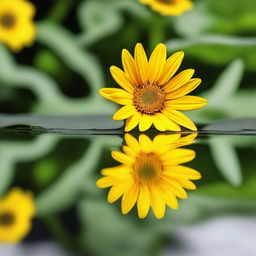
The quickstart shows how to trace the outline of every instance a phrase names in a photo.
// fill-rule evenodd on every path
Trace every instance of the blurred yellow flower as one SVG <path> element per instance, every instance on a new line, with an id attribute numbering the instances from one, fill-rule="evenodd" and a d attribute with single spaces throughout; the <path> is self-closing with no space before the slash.
<path id="1" fill-rule="evenodd" d="M 25 0 L 0 0 L 0 41 L 9 46 L 13 51 L 17 51 L 21 50 L 25 46 L 29 46 L 32 44 L 35 37 L 35 25 L 32 20 L 35 13 L 35 8 L 32 3 Z"/>
<path id="2" fill-rule="evenodd" d="M 147 4 L 154 10 L 158 12 L 163 15 L 178 16 L 182 14 L 187 11 L 191 10 L 193 6 L 193 3 L 189 0 L 138 0 L 142 3 Z"/>
<path id="3" fill-rule="evenodd" d="M 18 188 L 14 188 L 2 199 L 0 201 L 0 243 L 16 243 L 23 239 L 27 235 L 31 228 L 31 220 L 35 213 L 35 205 L 33 197 L 30 192 L 25 192 Z"/>
<path id="4" fill-rule="evenodd" d="M 138 217 L 142 218 L 146 217 L 151 205 L 156 218 L 163 218 L 165 214 L 166 205 L 174 209 L 178 209 L 178 204 L 177 197 L 184 199 L 188 197 L 184 188 L 193 190 L 197 187 L 189 180 L 196 180 L 201 178 L 200 173 L 188 167 L 183 166 L 179 164 L 191 161 L 195 156 L 195 151 L 188 149 L 183 149 L 177 148 L 186 145 L 191 144 L 196 135 L 192 134 L 181 138 L 179 134 L 165 135 L 159 135 L 154 138 L 153 141 L 143 134 L 139 136 L 138 140 L 129 134 L 125 134 L 125 140 L 126 144 L 123 148 L 124 153 L 112 151 L 112 157 L 117 161 L 121 163 L 118 167 L 106 168 L 102 170 L 103 178 L 99 179 L 96 183 L 98 187 L 103 188 L 111 187 L 108 196 L 108 202 L 112 203 L 122 196 L 122 202 L 121 206 L 123 214 L 127 214 L 137 202 Z"/>
<path id="5" fill-rule="evenodd" d="M 163 131 L 169 130 L 176 131 L 180 131 L 180 125 L 192 130 L 198 130 L 193 122 L 178 110 L 192 110 L 200 108 L 207 104 L 207 100 L 196 96 L 184 96 L 196 88 L 201 83 L 201 79 L 192 77 L 194 73 L 194 69 L 187 69 L 174 76 L 174 75 L 179 68 L 184 56 L 184 52 L 177 52 L 171 56 L 166 61 L 167 53 L 165 44 L 160 44 L 156 47 L 148 60 L 142 44 L 138 43 L 135 48 L 134 59 L 126 49 L 123 50 L 122 57 L 123 71 L 117 67 L 113 66 L 110 69 L 112 75 L 115 80 L 123 89 L 113 88 L 106 88 L 100 89 L 99 93 L 104 97 L 121 105 L 125 105 L 116 112 L 113 117 L 114 120 L 122 120 L 126 119 L 125 131 L 130 131 L 139 124 L 139 131 L 147 131 L 153 124 L 158 130 Z"/>

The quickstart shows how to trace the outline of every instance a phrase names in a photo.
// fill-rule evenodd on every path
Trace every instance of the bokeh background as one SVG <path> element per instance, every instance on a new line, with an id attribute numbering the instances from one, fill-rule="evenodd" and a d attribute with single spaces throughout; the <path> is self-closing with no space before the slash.
<path id="1" fill-rule="evenodd" d="M 117 164 L 110 157 L 110 150 L 119 148 L 123 138 L 115 136 L 75 136 L 47 135 L 35 136 L 0 133 L 0 195 L 4 195 L 11 187 L 16 186 L 33 191 L 36 197 L 37 213 L 31 232 L 21 244 L 12 246 L 0 245 L 0 255 L 34 255 L 34 246 L 44 246 L 40 255 L 92 255 L 96 256 L 191 255 L 216 255 L 220 253 L 234 255 L 255 255 L 256 249 L 249 237 L 255 237 L 256 189 L 255 155 L 256 151 L 256 137 L 224 136 L 199 137 L 198 142 L 190 147 L 196 150 L 197 158 L 189 165 L 201 172 L 203 177 L 197 184 L 198 188 L 181 206 L 178 211 L 169 211 L 166 217 L 160 221 L 151 216 L 144 220 L 138 220 L 135 210 L 127 216 L 122 216 L 119 203 L 110 206 L 106 201 L 106 191 L 99 190 L 95 185 L 101 168 Z M 209 104 L 206 108 L 188 114 L 195 122 L 202 124 L 229 119 L 255 117 L 256 101 L 256 0 L 196 0 L 192 10 L 178 17 L 164 17 L 135 0 L 50 0 L 46 1 L 32 1 L 37 9 L 35 20 L 37 29 L 37 34 L 34 45 L 16 54 L 0 43 L 0 114 L 79 115 L 94 115 L 111 114 L 118 107 L 100 97 L 97 92 L 101 87 L 116 86 L 110 75 L 109 68 L 113 64 L 121 67 L 121 49 L 126 48 L 132 53 L 136 42 L 142 42 L 148 54 L 160 42 L 166 43 L 170 54 L 178 50 L 185 50 L 185 58 L 181 68 L 195 68 L 195 77 L 202 77 L 203 83 L 195 93 L 208 99 Z"/>

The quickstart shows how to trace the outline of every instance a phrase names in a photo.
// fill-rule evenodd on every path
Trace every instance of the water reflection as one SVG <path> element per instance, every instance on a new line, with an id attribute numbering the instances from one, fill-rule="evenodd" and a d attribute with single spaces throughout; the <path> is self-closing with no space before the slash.
<path id="1" fill-rule="evenodd" d="M 163 218 L 165 214 L 166 205 L 173 209 L 178 209 L 178 203 L 177 198 L 186 199 L 187 195 L 185 189 L 192 190 L 196 189 L 195 184 L 190 180 L 197 180 L 201 178 L 201 174 L 197 171 L 191 168 L 183 166 L 182 164 L 189 162 L 195 158 L 195 151 L 190 149 L 179 148 L 192 143 L 197 135 L 194 134 L 189 135 L 182 137 L 180 134 L 158 135 L 151 139 L 146 134 L 140 134 L 138 140 L 129 134 L 125 134 L 124 141 L 123 152 L 116 151 L 112 151 L 112 158 L 122 164 L 115 167 L 105 168 L 101 172 L 104 177 L 97 181 L 97 186 L 101 188 L 111 187 L 108 194 L 108 202 L 112 203 L 122 197 L 121 209 L 123 214 L 127 214 L 134 206 L 137 202 L 138 217 L 143 218 L 147 217 L 150 205 L 156 218 Z"/>
<path id="2" fill-rule="evenodd" d="M 77 135 L 49 135 L 32 136 L 17 134 L 2 134 L 0 142 L 0 186 L 1 198 L 4 198 L 13 187 L 19 187 L 25 191 L 31 191 L 34 195 L 36 207 L 36 215 L 32 223 L 32 229 L 21 242 L 25 249 L 29 245 L 33 246 L 39 242 L 49 241 L 60 244 L 63 248 L 69 247 L 72 251 L 99 256 L 104 255 L 156 255 L 156 242 L 159 249 L 174 248 L 177 244 L 188 245 L 182 240 L 175 244 L 175 240 L 180 238 L 174 233 L 182 226 L 188 228 L 192 224 L 200 228 L 200 223 L 224 215 L 255 215 L 256 210 L 255 197 L 255 137 L 229 136 L 205 136 L 168 134 L 154 135 L 150 132 L 145 135 L 126 135 L 125 137 L 104 135 L 87 136 Z M 108 190 L 117 185 L 120 180 L 127 185 L 126 190 L 123 185 L 119 186 L 120 191 L 109 196 L 110 201 L 119 196 L 119 200 L 112 204 L 107 203 Z M 232 185 L 237 179 L 233 178 L 240 169 L 241 183 L 240 187 Z M 202 179 L 195 181 L 198 187 L 196 191 L 187 191 L 196 187 L 191 183 L 200 178 L 198 171 L 202 174 Z M 234 168 L 235 155 L 239 156 L 240 168 Z M 99 189 L 95 183 L 103 178 L 108 178 L 96 184 L 109 188 Z M 179 210 L 168 209 L 166 205 L 176 209 L 178 198 Z M 10 255 L 3 252 L 0 244 L 0 255 Z M 166 240 L 166 234 L 170 234 L 173 239 Z M 165 218 L 159 220 L 155 217 L 162 217 L 165 212 Z M 172 168 L 164 170 L 164 164 Z M 222 232 L 223 227 L 218 227 L 218 232 Z M 199 235 L 198 239 L 205 236 L 206 233 Z M 165 174 L 164 182 L 159 182 Z M 140 199 L 142 192 L 146 198 Z M 179 200 L 185 198 L 188 193 L 188 200 Z M 103 177 L 99 172 L 103 168 Z M 112 149 L 114 158 L 110 157 Z M 139 204 L 142 209 L 138 213 Z M 176 152 L 182 152 L 178 157 Z M 193 159 L 196 151 L 197 158 Z M 145 215 L 146 219 L 140 220 Z M 122 163 L 117 164 L 116 160 Z"/>

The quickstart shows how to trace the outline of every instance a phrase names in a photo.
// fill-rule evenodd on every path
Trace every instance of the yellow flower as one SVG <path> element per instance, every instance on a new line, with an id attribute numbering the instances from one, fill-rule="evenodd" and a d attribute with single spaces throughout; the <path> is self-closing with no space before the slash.
<path id="1" fill-rule="evenodd" d="M 103 188 L 111 187 L 108 196 L 108 202 L 112 203 L 122 196 L 122 202 L 121 206 L 123 214 L 127 214 L 137 202 L 138 217 L 143 218 L 147 216 L 150 206 L 152 207 L 154 214 L 157 218 L 163 218 L 165 214 L 166 205 L 174 209 L 178 209 L 178 204 L 177 197 L 184 199 L 188 197 L 184 188 L 193 190 L 197 187 L 189 180 L 196 180 L 201 178 L 200 173 L 188 167 L 183 166 L 179 164 L 191 161 L 195 156 L 195 151 L 188 149 L 183 149 L 177 148 L 186 145 L 191 144 L 196 135 L 192 134 L 182 138 L 179 134 L 165 135 L 158 135 L 152 141 L 144 134 L 140 135 L 138 140 L 127 133 L 125 137 L 126 144 L 123 148 L 124 153 L 112 151 L 112 157 L 122 165 L 110 168 L 106 168 L 102 170 L 103 178 L 99 179 L 96 183 L 98 187 Z"/>
<path id="2" fill-rule="evenodd" d="M 35 37 L 35 26 L 32 20 L 35 13 L 35 9 L 33 5 L 25 0 L 0 0 L 0 42 L 2 42 L 9 46 L 13 51 L 17 51 L 21 50 L 25 46 L 29 46 L 32 44 Z"/>
<path id="3" fill-rule="evenodd" d="M 189 0 L 138 0 L 141 2 L 145 4 L 147 4 L 154 10 L 158 12 L 163 15 L 178 16 L 182 14 L 187 11 L 191 10 L 193 6 L 192 2 Z"/>
<path id="4" fill-rule="evenodd" d="M 14 188 L 2 199 L 0 201 L 0 243 L 15 243 L 21 240 L 27 235 L 31 228 L 31 220 L 35 213 L 35 205 L 33 197 L 30 192 L 25 192 L 18 188 Z"/>
<path id="5" fill-rule="evenodd" d="M 180 125 L 192 130 L 198 130 L 193 122 L 178 110 L 191 110 L 200 108 L 206 105 L 207 101 L 201 97 L 191 96 L 184 96 L 192 91 L 201 83 L 201 79 L 192 77 L 194 73 L 194 69 L 187 69 L 174 76 L 174 75 L 179 68 L 184 56 L 184 52 L 177 52 L 171 56 L 166 61 L 166 46 L 160 43 L 154 50 L 148 61 L 142 44 L 138 43 L 135 48 L 134 59 L 125 48 L 122 53 L 122 60 L 124 71 L 113 65 L 110 69 L 111 73 L 115 81 L 124 89 L 112 88 L 106 88 L 100 89 L 99 93 L 104 97 L 119 104 L 124 106 L 115 113 L 113 117 L 114 120 L 122 120 L 126 119 L 125 131 L 130 131 L 139 124 L 139 131 L 147 131 L 153 124 L 158 130 L 163 131 L 169 130 L 176 131 L 180 131 Z"/>

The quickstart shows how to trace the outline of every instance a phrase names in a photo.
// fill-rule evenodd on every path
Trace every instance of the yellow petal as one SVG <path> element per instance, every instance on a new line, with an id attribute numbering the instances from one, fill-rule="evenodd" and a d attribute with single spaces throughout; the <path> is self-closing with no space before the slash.
<path id="1" fill-rule="evenodd" d="M 132 95 L 128 92 L 124 90 L 120 89 L 119 90 L 117 89 L 116 91 L 112 93 L 112 96 L 115 97 L 120 98 L 124 98 L 133 99 L 133 95 Z"/>
<path id="2" fill-rule="evenodd" d="M 197 131 L 197 129 L 194 123 L 187 117 L 182 113 L 176 110 L 170 108 L 170 107 L 163 110 L 162 111 L 163 114 L 171 120 L 184 127 L 194 131 Z"/>
<path id="3" fill-rule="evenodd" d="M 103 97 L 109 100 L 119 104 L 122 105 L 132 105 L 133 103 L 134 102 L 130 99 L 124 98 L 116 98 L 108 94 L 104 95 L 102 94 Z"/>
<path id="4" fill-rule="evenodd" d="M 135 150 L 133 151 L 139 152 L 140 150 L 140 145 L 138 141 L 131 135 L 127 133 L 126 133 L 124 137 L 125 139 L 126 144 L 133 149 Z"/>
<path id="5" fill-rule="evenodd" d="M 130 179 L 128 179 L 124 181 L 116 184 L 112 186 L 110 190 L 109 189 L 108 197 L 107 199 L 109 203 L 113 203 L 114 202 L 118 199 L 128 190 L 132 183 L 132 180 Z"/>
<path id="6" fill-rule="evenodd" d="M 102 175 L 108 176 L 114 179 L 114 180 L 119 179 L 117 180 L 122 179 L 128 177 L 130 175 L 131 169 L 128 167 L 124 165 L 120 165 L 118 166 L 109 168 L 105 168 L 101 170 Z"/>
<path id="7" fill-rule="evenodd" d="M 175 123 L 169 119 L 161 113 L 157 113 L 153 118 L 153 123 L 158 130 L 160 131 L 164 131 L 168 130 L 173 131 L 179 131 L 181 130 L 179 126 Z"/>
<path id="8" fill-rule="evenodd" d="M 150 195 L 148 189 L 149 188 L 145 185 L 144 185 L 140 187 L 140 190 L 138 198 L 137 205 L 138 214 L 139 218 L 145 218 L 147 216 L 150 206 Z"/>
<path id="9" fill-rule="evenodd" d="M 23 16 L 22 18 L 32 18 L 35 14 L 36 10 L 35 6 L 31 3 L 27 1 L 25 2 L 20 2 L 18 3 L 22 4 L 22 5 L 18 7 L 22 8 L 22 12 Z M 16 2 L 12 3 L 15 5 L 17 2 L 15 3 Z"/>
<path id="10" fill-rule="evenodd" d="M 127 105 L 122 107 L 112 116 L 113 120 L 121 120 L 126 119 L 131 116 L 137 112 L 135 108 L 133 108 L 135 107 L 131 105 Z"/>
<path id="11" fill-rule="evenodd" d="M 159 113 L 157 113 L 157 114 L 153 116 L 153 123 L 156 129 L 160 131 L 166 131 L 166 119 L 168 120 L 163 114 Z"/>
<path id="12" fill-rule="evenodd" d="M 100 95 L 105 98 L 112 101 L 122 105 L 132 105 L 133 103 L 132 95 L 124 90 L 123 89 L 113 88 L 103 88 L 99 90 Z"/>
<path id="13" fill-rule="evenodd" d="M 133 85 L 136 86 L 139 84 L 138 74 L 137 73 L 136 66 L 135 62 L 133 58 L 129 52 L 128 50 L 124 49 L 122 52 L 122 62 L 124 70 L 127 75 L 130 79 Z"/>
<path id="14" fill-rule="evenodd" d="M 164 197 L 166 203 L 170 208 L 174 209 L 178 209 L 178 201 L 176 197 L 173 193 L 168 184 L 169 183 L 162 182 L 161 184 L 160 182 L 159 188 L 161 191 Z"/>
<path id="15" fill-rule="evenodd" d="M 196 136 L 197 138 L 197 133 L 194 133 L 187 135 L 183 137 L 178 141 L 177 146 L 179 147 L 192 144 L 193 143 L 194 143 Z"/>
<path id="16" fill-rule="evenodd" d="M 181 131 L 181 130 L 180 126 L 171 120 L 170 121 L 172 122 L 167 123 L 167 131 Z"/>
<path id="17" fill-rule="evenodd" d="M 153 143 L 155 147 L 160 147 L 165 145 L 172 144 L 176 141 L 180 139 L 181 134 L 167 134 L 169 135 L 163 134 L 159 134 L 161 135 L 158 135 L 154 138 Z"/>
<path id="18" fill-rule="evenodd" d="M 189 141 L 183 140 L 183 137 L 178 140 L 174 141 L 173 141 L 167 144 L 160 146 L 162 147 L 157 147 L 156 150 L 161 156 L 163 156 L 172 150 L 173 150 L 177 148 L 182 147 L 182 146 L 191 144 L 191 141 L 189 144 Z M 166 140 L 168 143 L 168 135 L 166 135 Z"/>
<path id="19" fill-rule="evenodd" d="M 158 119 L 157 121 L 155 117 L 153 120 L 153 122 L 157 130 L 158 129 L 160 132 L 161 130 L 159 130 L 164 128 L 163 126 L 165 126 L 165 129 L 164 131 L 173 131 L 178 132 L 182 129 L 178 125 L 167 117 L 165 115 L 163 110 L 162 113 L 157 114 L 156 116 Z M 159 123 L 160 122 L 162 123 Z"/>
<path id="20" fill-rule="evenodd" d="M 141 148 L 142 151 L 147 152 L 151 151 L 153 147 L 153 144 L 151 140 L 147 135 L 143 134 L 142 133 L 139 137 L 139 141 Z"/>
<path id="21" fill-rule="evenodd" d="M 124 192 L 124 187 L 119 184 L 112 186 L 108 194 L 108 198 L 107 199 L 109 203 L 112 203 L 119 199 L 123 194 L 125 191 Z"/>
<path id="22" fill-rule="evenodd" d="M 168 58 L 166 62 L 163 70 L 158 82 L 159 85 L 163 85 L 166 84 L 177 71 L 179 68 L 184 57 L 184 52 L 180 51 L 173 54 L 173 55 Z"/>
<path id="23" fill-rule="evenodd" d="M 163 145 L 163 146 L 155 148 L 155 153 L 156 153 L 160 156 L 166 153 L 167 152 L 168 152 L 172 149 L 172 145 Z"/>
<path id="24" fill-rule="evenodd" d="M 152 186 L 151 185 L 149 189 L 150 191 L 150 198 L 151 206 L 153 210 L 155 217 L 159 219 L 163 218 L 165 214 L 165 208 L 166 210 L 165 203 L 165 202 L 163 198 L 164 196 L 158 188 L 159 187 Z"/>
<path id="25" fill-rule="evenodd" d="M 194 151 L 190 149 L 179 149 L 181 148 L 172 150 L 165 154 L 160 157 L 164 160 L 164 164 L 167 165 L 175 165 L 191 161 L 195 158 L 195 151 Z"/>
<path id="26" fill-rule="evenodd" d="M 130 156 L 134 158 L 136 157 L 137 152 L 132 148 L 127 146 L 123 146 L 123 150 L 125 154 Z"/>
<path id="27" fill-rule="evenodd" d="M 144 131 L 148 130 L 151 127 L 153 120 L 152 116 L 146 114 L 142 114 L 139 122 L 139 129 L 141 132 Z"/>
<path id="28" fill-rule="evenodd" d="M 188 69 L 181 72 L 170 80 L 169 82 L 164 85 L 165 93 L 170 92 L 177 89 L 185 84 L 190 80 L 194 73 L 194 70 L 192 69 Z"/>
<path id="29" fill-rule="evenodd" d="M 163 173 L 168 176 L 182 178 L 193 180 L 197 180 L 201 178 L 201 174 L 197 171 L 189 167 L 182 166 L 176 165 L 178 166 L 171 166 L 165 170 L 164 171 Z"/>
<path id="30" fill-rule="evenodd" d="M 24 195 L 25 194 L 21 188 L 17 187 L 13 188 L 12 188 L 8 194 L 2 199 L 1 200 L 2 202 L 7 203 L 8 201 L 14 203 L 18 201 L 19 200 L 23 199 Z"/>
<path id="31" fill-rule="evenodd" d="M 168 198 L 166 198 L 166 204 L 171 208 L 175 210 L 177 210 L 179 206 L 178 203 L 178 201 L 175 195 L 171 194 L 170 193 Z"/>
<path id="32" fill-rule="evenodd" d="M 100 179 L 96 182 L 96 185 L 100 188 L 106 188 L 114 185 L 115 181 L 114 183 L 114 180 L 108 177 L 104 177 Z"/>
<path id="33" fill-rule="evenodd" d="M 166 46 L 163 44 L 158 44 L 152 53 L 150 58 L 149 61 L 149 80 L 151 84 L 155 83 L 159 78 L 162 72 L 166 61 L 166 57 L 167 53 L 166 52 Z"/>
<path id="34" fill-rule="evenodd" d="M 108 94 L 112 95 L 115 94 L 119 96 L 124 96 L 122 97 L 126 96 L 130 98 L 131 96 L 131 94 L 126 91 L 122 89 L 116 88 L 101 88 L 99 91 L 100 94 Z"/>
<path id="35" fill-rule="evenodd" d="M 195 78 L 188 81 L 188 82 L 179 88 L 170 92 L 166 94 L 166 99 L 173 99 L 178 98 L 185 95 L 189 93 L 195 89 L 200 85 L 201 81 L 201 79 L 197 78 Z"/>
<path id="36" fill-rule="evenodd" d="M 172 180 L 172 178 L 164 177 L 162 177 L 163 181 L 167 183 L 167 185 L 174 195 L 175 195 L 180 198 L 185 199 L 187 198 L 187 194 L 186 192 L 179 184 Z"/>
<path id="37" fill-rule="evenodd" d="M 148 62 L 146 54 L 143 47 L 141 43 L 138 43 L 135 48 L 135 57 L 136 69 L 139 77 L 140 83 L 141 84 L 145 84 L 148 80 Z"/>
<path id="38" fill-rule="evenodd" d="M 107 99 L 113 100 L 112 99 L 112 92 L 116 90 L 116 88 L 103 88 L 98 91 L 101 96 Z"/>
<path id="39" fill-rule="evenodd" d="M 133 103 L 134 102 L 130 99 L 126 98 L 121 98 L 109 97 L 108 99 L 118 104 L 123 105 L 132 105 Z"/>
<path id="40" fill-rule="evenodd" d="M 114 79 L 122 88 L 131 93 L 133 93 L 134 89 L 133 85 L 130 82 L 126 75 L 122 70 L 117 67 L 113 66 L 111 66 L 110 69 L 111 74 Z"/>
<path id="41" fill-rule="evenodd" d="M 5 208 L 6 210 L 10 209 L 13 209 L 14 205 L 15 207 L 15 211 L 21 214 L 19 215 L 27 218 L 30 218 L 34 216 L 36 212 L 36 210 L 34 202 L 34 197 L 32 193 L 28 191 L 25 191 L 20 188 L 16 187 L 14 187 L 9 191 L 7 195 L 0 200 L 0 208 L 1 214 Z M 1 227 L 0 232 L 5 228 Z M 29 224 L 29 223 L 30 222 L 26 223 Z M 14 236 L 13 239 L 15 239 Z M 2 235 L 1 238 L 3 237 Z"/>
<path id="42" fill-rule="evenodd" d="M 163 15 L 175 16 L 179 16 L 180 15 L 186 11 L 190 10 L 193 6 L 192 2 L 189 0 L 180 0 L 172 3 L 168 2 L 167 3 L 162 1 L 150 0 L 140 0 L 140 1 L 148 3 L 151 7 L 154 10 L 162 14 Z"/>
<path id="43" fill-rule="evenodd" d="M 123 215 L 124 214 L 126 214 L 132 209 L 136 202 L 138 197 L 139 190 L 139 186 L 137 184 L 133 184 L 124 194 L 122 198 L 122 203 L 121 207 Z"/>
<path id="44" fill-rule="evenodd" d="M 136 112 L 135 114 L 130 117 L 126 120 L 125 131 L 128 132 L 135 128 L 138 124 L 140 120 L 141 116 L 141 113 L 140 112 Z"/>
<path id="45" fill-rule="evenodd" d="M 201 108 L 207 105 L 207 100 L 201 97 L 193 96 L 182 96 L 182 97 L 175 99 L 167 101 L 166 102 L 166 106 L 170 107 L 176 110 L 193 110 Z"/>
<path id="46" fill-rule="evenodd" d="M 149 3 L 153 0 L 138 0 L 142 3 Z"/>
<path id="47" fill-rule="evenodd" d="M 111 154 L 114 159 L 119 162 L 125 164 L 132 164 L 134 163 L 134 159 L 129 156 L 117 151 L 112 151 Z"/>
<path id="48" fill-rule="evenodd" d="M 196 185 L 192 182 L 186 179 L 180 178 L 175 178 L 177 177 L 173 178 L 172 179 L 182 186 L 184 188 L 190 190 L 194 190 L 196 189 Z"/>

